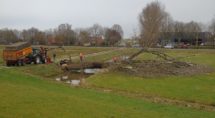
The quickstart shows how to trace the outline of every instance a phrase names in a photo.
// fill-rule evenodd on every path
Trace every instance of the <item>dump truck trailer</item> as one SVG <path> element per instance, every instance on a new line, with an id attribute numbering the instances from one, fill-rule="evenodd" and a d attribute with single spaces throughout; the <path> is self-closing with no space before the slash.
<path id="1" fill-rule="evenodd" d="M 27 56 L 32 53 L 32 49 L 30 45 L 31 44 L 29 44 L 26 42 L 18 42 L 20 43 L 16 43 L 11 45 L 6 46 L 4 50 L 3 51 L 3 58 L 6 63 L 7 66 L 16 65 L 21 65 L 19 66 L 24 65 L 26 56 Z"/>
<path id="2" fill-rule="evenodd" d="M 21 42 L 6 46 L 4 50 L 3 51 L 3 58 L 6 63 L 7 66 L 15 66 L 15 65 L 19 66 L 23 66 L 25 64 L 31 64 L 32 62 L 36 64 L 42 63 L 46 63 L 46 58 L 45 52 L 40 49 L 38 49 L 32 48 L 30 44 L 26 42 Z"/>

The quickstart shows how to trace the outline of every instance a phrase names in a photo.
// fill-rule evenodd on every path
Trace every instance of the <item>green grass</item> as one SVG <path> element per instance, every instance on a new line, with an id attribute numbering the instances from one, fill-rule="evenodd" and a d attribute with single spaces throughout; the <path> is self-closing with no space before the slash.
<path id="1" fill-rule="evenodd" d="M 206 50 L 202 49 L 204 50 L 171 50 L 167 51 L 167 53 L 174 57 L 178 57 L 181 60 L 185 61 L 199 64 L 206 65 L 213 67 L 215 67 L 215 50 L 210 50 L 204 49 Z"/>
<path id="2" fill-rule="evenodd" d="M 170 118 L 174 117 L 183 118 L 191 118 L 195 117 L 200 118 L 215 118 L 215 112 L 210 112 L 197 110 L 190 108 L 186 108 L 173 105 L 165 105 L 157 103 L 152 103 L 136 98 L 130 98 L 121 96 L 116 93 L 105 93 L 94 90 L 70 87 L 44 78 L 52 78 L 63 72 L 54 64 L 49 65 L 28 65 L 24 67 L 0 68 L 0 118 L 12 118 L 16 117 L 29 118 L 47 117 L 54 118 L 62 117 L 65 118 L 69 117 L 78 118 L 140 118 L 146 117 L 153 118 L 161 117 L 162 118 Z M 215 73 L 190 76 L 175 76 L 149 78 L 142 78 L 136 77 L 122 73 L 114 72 L 107 73 L 91 76 L 86 82 L 93 87 L 102 87 L 105 89 L 111 89 L 129 92 L 133 93 L 164 97 L 179 100 L 184 100 L 188 101 L 214 105 L 215 103 Z M 199 64 L 211 66 L 215 68 L 215 50 L 161 50 L 179 59 Z M 99 48 L 77 47 L 66 47 L 66 53 L 59 49 L 55 50 L 58 57 L 63 57 L 69 55 L 74 56 L 78 56 L 80 52 L 87 54 L 104 51 L 112 50 L 114 48 Z M 138 49 L 124 49 L 86 58 L 86 61 L 106 61 L 111 59 L 115 56 L 130 55 Z M 142 54 L 135 59 L 143 60 L 158 59 L 156 56 L 148 54 Z M 3 62 L 1 56 L 2 51 L 0 51 L 0 65 Z M 0 46 L 0 50 L 2 50 L 4 46 Z"/>
<path id="3" fill-rule="evenodd" d="M 84 59 L 87 61 L 98 61 L 103 62 L 111 60 L 113 57 L 128 56 L 132 54 L 137 50 L 135 49 L 127 48 L 129 49 L 124 49 L 116 50 L 112 52 L 107 53 L 95 56 L 91 56 Z"/>
<path id="4" fill-rule="evenodd" d="M 96 47 L 80 47 L 74 46 L 70 46 L 68 47 L 64 47 L 65 49 L 65 51 L 61 49 L 55 49 L 48 52 L 51 57 L 52 57 L 52 54 L 55 53 L 56 53 L 58 59 L 60 56 L 60 58 L 64 57 L 68 58 L 70 56 L 79 56 L 80 53 L 83 53 L 84 55 L 100 52 L 107 51 L 115 49 L 116 48 Z M 49 48 L 51 48 L 50 46 Z"/>
<path id="5" fill-rule="evenodd" d="M 215 50 L 203 49 L 185 49 L 187 50 L 177 49 L 171 50 L 161 49 L 162 52 L 164 52 L 169 55 L 179 60 L 186 61 L 186 62 L 190 62 L 198 64 L 207 65 L 213 67 L 215 67 L 215 60 L 214 62 L 215 56 Z M 154 55 L 147 53 L 143 53 L 136 58 L 138 60 L 149 60 L 151 59 L 156 60 L 160 60 L 160 58 Z"/>
<path id="6" fill-rule="evenodd" d="M 47 64 L 33 65 L 35 64 L 30 65 L 26 65 L 23 67 L 13 67 L 16 69 L 29 74 L 33 75 L 37 75 L 42 77 L 49 78 L 56 77 L 58 75 L 62 74 L 63 72 L 60 67 L 56 64 L 52 63 L 54 64 Z"/>
<path id="7" fill-rule="evenodd" d="M 149 78 L 145 78 L 135 77 L 131 75 L 128 75 L 124 73 L 108 72 L 110 73 L 96 75 L 89 78 L 87 81 L 91 86 L 95 87 L 99 87 L 112 89 L 116 90 L 125 91 L 149 95 L 164 97 L 168 98 L 188 101 L 214 105 L 215 103 L 215 73 L 208 74 L 204 74 L 200 75 L 198 74 L 194 76 L 169 76 Z M 210 66 L 215 68 L 215 50 L 163 50 L 167 53 L 175 57 L 179 57 L 180 59 L 199 64 L 206 65 Z M 143 53 L 136 59 L 140 60 L 159 59 L 159 58 L 151 54 Z"/>
<path id="8" fill-rule="evenodd" d="M 105 93 L 101 93 L 93 90 L 89 90 L 69 87 L 53 82 L 41 79 L 40 77 L 29 75 L 27 75 L 19 71 L 14 71 L 14 69 L 0 69 L 0 118 L 12 118 L 16 117 L 20 118 L 44 118 L 42 117 L 49 118 L 89 118 L 141 118 L 145 117 L 150 118 L 157 118 L 155 117 L 164 118 L 190 118 L 194 117 L 201 118 L 215 118 L 215 112 L 210 112 L 191 109 L 168 105 L 163 105 L 159 104 L 151 103 L 138 99 L 133 99 L 112 94 Z"/>
<path id="9" fill-rule="evenodd" d="M 205 104 L 214 105 L 215 103 L 215 74 L 201 75 L 192 76 L 192 77 L 177 76 L 158 78 L 145 79 L 143 78 L 131 76 L 124 73 L 115 73 L 117 72 L 113 73 L 101 74 L 90 77 L 87 81 L 90 85 L 90 86 L 102 88 L 112 89 L 118 91 L 123 91 L 131 93 L 139 93 L 145 95 L 156 96 L 173 99 L 182 100 L 201 103 Z"/>
<path id="10" fill-rule="evenodd" d="M 162 59 L 157 56 L 149 53 L 143 53 L 141 54 L 134 59 L 137 60 L 160 60 Z"/>

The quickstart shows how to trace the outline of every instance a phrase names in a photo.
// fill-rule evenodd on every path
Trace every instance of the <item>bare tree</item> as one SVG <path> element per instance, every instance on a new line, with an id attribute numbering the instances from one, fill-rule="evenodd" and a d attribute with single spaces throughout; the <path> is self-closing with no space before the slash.
<path id="1" fill-rule="evenodd" d="M 172 20 L 174 19 L 170 16 L 171 15 L 166 12 L 164 12 L 163 15 L 164 16 L 163 21 L 161 25 L 161 31 L 164 32 L 169 32 L 173 31 L 174 20 Z"/>
<path id="2" fill-rule="evenodd" d="M 6 29 L 2 29 L 1 31 L 0 29 L 0 43 L 3 44 L 8 44 L 13 43 L 18 41 L 18 37 L 17 36 L 13 31 L 13 30 Z"/>
<path id="3" fill-rule="evenodd" d="M 199 44 L 199 40 L 200 34 L 202 30 L 199 24 L 199 23 L 192 21 L 190 22 L 185 25 L 185 29 L 186 31 L 184 32 L 190 33 L 192 38 L 193 36 L 195 39 L 195 44 L 197 48 Z"/>
<path id="4" fill-rule="evenodd" d="M 134 54 L 129 57 L 129 60 L 131 60 L 143 52 L 146 52 L 154 54 L 166 60 L 173 60 L 169 56 L 163 53 L 156 51 L 150 50 L 148 49 L 156 45 L 160 36 L 160 32 L 161 33 L 163 29 L 162 28 L 162 24 L 165 23 L 166 19 L 166 18 L 168 14 L 164 9 L 164 8 L 160 3 L 156 1 L 157 2 L 152 2 L 145 7 L 141 13 L 139 17 L 140 25 L 140 29 L 141 33 L 140 38 L 140 42 L 139 42 L 142 47 L 145 47 L 138 52 Z"/>
<path id="5" fill-rule="evenodd" d="M 85 44 L 86 43 L 90 43 L 90 35 L 87 31 L 84 30 L 80 31 L 80 32 L 78 36 L 80 46 L 81 45 Z"/>
<path id="6" fill-rule="evenodd" d="M 116 31 L 117 32 L 121 35 L 122 38 L 124 34 L 122 27 L 118 24 L 114 24 L 111 29 Z"/>
<path id="7" fill-rule="evenodd" d="M 22 31 L 22 36 L 24 41 L 30 42 L 32 44 L 39 44 L 38 38 L 37 35 L 38 35 L 40 31 L 37 29 L 32 27 L 32 28 L 25 30 Z"/>
<path id="8" fill-rule="evenodd" d="M 213 18 L 210 24 L 209 29 L 211 32 L 215 34 L 215 18 Z"/>
<path id="9" fill-rule="evenodd" d="M 74 31 L 72 30 L 72 26 L 69 24 L 62 24 L 60 25 L 59 25 L 57 29 L 55 31 L 55 39 L 57 40 L 58 44 L 67 45 L 75 44 L 76 40 L 76 36 Z"/>
<path id="10" fill-rule="evenodd" d="M 185 23 L 177 21 L 174 22 L 174 26 L 173 33 L 174 31 L 173 35 L 174 33 L 174 38 L 177 38 L 179 40 L 176 42 L 181 43 L 182 38 L 185 37 Z"/>
<path id="11" fill-rule="evenodd" d="M 158 40 L 159 36 L 162 26 L 162 24 L 167 13 L 165 12 L 164 8 L 160 3 L 156 1 L 157 2 L 152 2 L 145 7 L 141 13 L 139 17 L 140 25 L 141 37 L 140 44 L 145 48 L 149 48 L 156 45 L 156 44 Z"/>
<path id="12" fill-rule="evenodd" d="M 163 22 L 161 26 L 160 42 L 160 44 L 165 45 L 167 44 L 165 43 L 169 43 L 174 35 L 174 22 L 171 16 L 167 13 L 166 12 L 165 18 L 164 16 Z"/>
<path id="13" fill-rule="evenodd" d="M 213 43 L 213 47 L 215 48 L 215 18 L 213 18 L 209 27 L 209 30 L 212 34 L 211 39 Z"/>
<path id="14" fill-rule="evenodd" d="M 27 30 L 23 30 L 21 36 L 22 34 L 22 39 L 25 41 L 30 42 L 32 44 L 36 45 L 40 44 L 43 45 L 47 44 L 46 39 L 46 37 L 45 32 L 39 30 L 35 28 L 31 28 Z"/>
<path id="15" fill-rule="evenodd" d="M 102 26 L 98 24 L 95 24 L 90 28 L 89 29 L 90 34 L 94 37 L 99 37 L 103 35 L 104 35 L 104 30 Z"/>
<path id="16" fill-rule="evenodd" d="M 105 39 L 106 45 L 111 46 L 115 46 L 122 38 L 120 34 L 120 33 L 115 30 L 109 29 L 107 29 L 105 35 Z"/>
<path id="17" fill-rule="evenodd" d="M 138 42 L 140 38 L 139 37 L 138 32 L 137 34 L 137 29 L 135 27 L 133 30 L 133 34 L 131 38 L 132 42 L 131 41 L 131 46 L 134 45 L 138 45 Z"/>

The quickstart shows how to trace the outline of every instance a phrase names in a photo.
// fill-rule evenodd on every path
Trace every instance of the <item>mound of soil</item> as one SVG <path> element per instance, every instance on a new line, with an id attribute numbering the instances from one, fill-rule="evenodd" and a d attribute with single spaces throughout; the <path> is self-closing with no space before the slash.
<path id="1" fill-rule="evenodd" d="M 138 76 L 147 77 L 158 76 L 175 75 L 192 75 L 204 73 L 209 73 L 214 71 L 212 68 L 205 66 L 189 63 L 183 62 L 175 62 L 161 61 L 149 60 L 151 61 L 133 62 L 131 63 L 133 64 L 125 64 L 121 65 L 116 68 L 118 71 L 123 72 L 134 75 Z"/>

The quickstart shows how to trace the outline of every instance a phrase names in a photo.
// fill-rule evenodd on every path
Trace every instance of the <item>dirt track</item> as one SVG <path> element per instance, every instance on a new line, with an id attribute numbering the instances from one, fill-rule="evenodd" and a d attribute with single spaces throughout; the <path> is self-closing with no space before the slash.
<path id="1" fill-rule="evenodd" d="M 101 55 L 106 54 L 119 50 L 123 50 L 123 48 L 119 48 L 117 49 L 106 51 L 105 51 L 94 53 L 84 55 L 84 57 L 91 57 Z M 59 62 L 61 60 L 65 59 L 69 59 L 69 55 L 65 56 L 62 57 L 57 59 L 56 61 Z M 74 56 L 70 58 L 73 60 L 79 59 L 79 56 Z"/>

